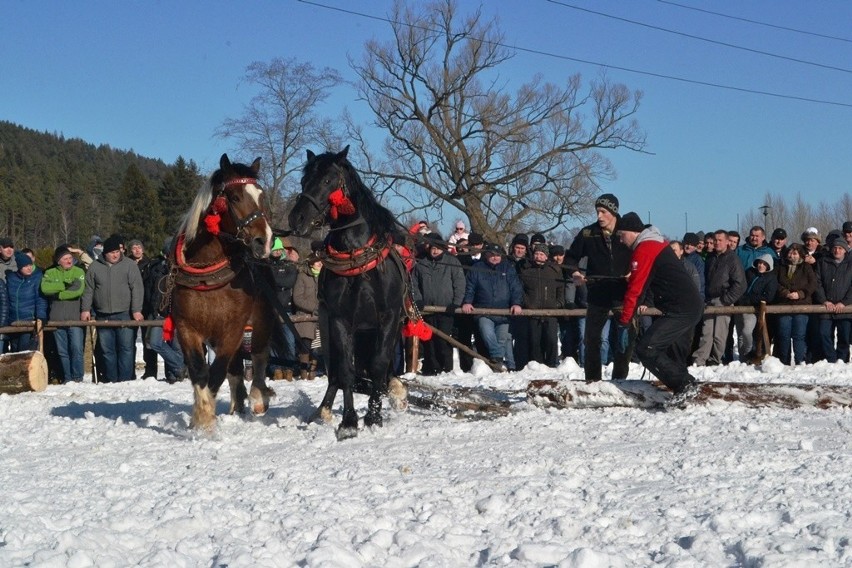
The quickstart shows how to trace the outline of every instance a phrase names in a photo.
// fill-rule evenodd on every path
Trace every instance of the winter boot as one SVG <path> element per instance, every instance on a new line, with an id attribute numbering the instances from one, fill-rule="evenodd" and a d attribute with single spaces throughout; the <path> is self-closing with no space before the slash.
<path id="1" fill-rule="evenodd" d="M 308 365 L 308 375 L 307 380 L 313 380 L 316 378 L 317 360 L 310 357 Z"/>
<path id="2" fill-rule="evenodd" d="M 300 380 L 309 380 L 313 378 L 311 375 L 311 371 L 310 354 L 299 354 L 298 356 L 300 372 Z"/>

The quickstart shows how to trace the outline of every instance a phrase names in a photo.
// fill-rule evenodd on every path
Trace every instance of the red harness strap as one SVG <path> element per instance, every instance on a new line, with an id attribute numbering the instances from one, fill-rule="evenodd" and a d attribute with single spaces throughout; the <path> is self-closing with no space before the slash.
<path id="1" fill-rule="evenodd" d="M 209 284 L 203 283 L 203 276 L 212 276 L 218 272 L 230 269 L 230 261 L 227 257 L 216 263 L 208 266 L 200 267 L 195 267 L 188 264 L 185 259 L 184 250 L 185 234 L 181 233 L 178 237 L 175 247 L 175 267 L 181 272 L 188 275 L 194 283 L 182 282 L 177 278 L 178 283 L 195 290 L 205 291 L 220 288 L 229 282 L 232 278 L 224 279 L 220 282 Z"/>
<path id="2" fill-rule="evenodd" d="M 326 245 L 327 253 L 327 261 L 324 262 L 324 266 L 336 274 L 343 276 L 356 276 L 371 270 L 386 259 L 391 249 L 392 241 L 387 242 L 384 247 L 377 251 L 373 246 L 377 239 L 377 235 L 373 235 L 363 247 L 349 251 L 338 251 L 330 245 Z M 376 253 L 373 257 L 369 259 L 370 253 Z"/>

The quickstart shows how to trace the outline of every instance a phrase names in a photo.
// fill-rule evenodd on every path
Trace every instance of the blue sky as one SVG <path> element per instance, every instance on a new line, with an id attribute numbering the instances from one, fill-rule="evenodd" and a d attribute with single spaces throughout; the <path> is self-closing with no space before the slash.
<path id="1" fill-rule="evenodd" d="M 837 0 L 806 2 L 789 0 L 721 1 L 673 0 L 681 4 L 745 18 L 848 39 L 840 41 L 766 27 L 692 10 L 656 0 L 563 0 L 574 8 L 543 0 L 485 0 L 483 10 L 498 17 L 509 44 L 591 62 L 585 63 L 520 52 L 500 71 L 509 89 L 539 73 L 556 84 L 579 72 L 586 83 L 604 71 L 600 64 L 759 91 L 842 103 L 846 106 L 813 103 L 715 88 L 609 68 L 607 78 L 645 92 L 637 118 L 647 134 L 649 155 L 620 151 L 607 153 L 619 176 L 604 187 L 619 196 L 623 210 L 634 210 L 673 237 L 697 229 L 734 228 L 739 216 L 758 209 L 766 192 L 833 204 L 851 187 L 852 167 L 852 2 Z M 230 2 L 5 1 L 0 29 L 0 118 L 42 131 L 55 132 L 173 162 L 180 155 L 197 162 L 205 174 L 214 169 L 222 152 L 234 149 L 213 134 L 226 117 L 237 117 L 254 92 L 240 81 L 248 63 L 287 56 L 338 69 L 346 78 L 355 79 L 346 56 L 360 57 L 365 40 L 389 38 L 388 24 L 292 0 Z M 789 61 L 701 41 L 590 13 L 579 8 L 844 70 Z M 382 16 L 388 14 L 390 1 L 318 0 L 324 4 Z M 345 107 L 364 122 L 369 117 L 350 91 L 341 91 L 328 102 L 328 114 L 336 115 Z M 462 0 L 463 13 L 481 4 Z"/>

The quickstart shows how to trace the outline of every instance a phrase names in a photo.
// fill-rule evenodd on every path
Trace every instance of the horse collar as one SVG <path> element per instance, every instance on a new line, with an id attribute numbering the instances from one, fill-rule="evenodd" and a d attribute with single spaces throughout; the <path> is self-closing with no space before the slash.
<path id="1" fill-rule="evenodd" d="M 323 266 L 339 276 L 354 276 L 362 274 L 376 268 L 388 256 L 393 242 L 390 238 L 382 245 L 376 245 L 377 235 L 373 234 L 365 245 L 350 251 L 338 251 L 328 243 L 326 247 L 326 257 L 323 261 Z"/>

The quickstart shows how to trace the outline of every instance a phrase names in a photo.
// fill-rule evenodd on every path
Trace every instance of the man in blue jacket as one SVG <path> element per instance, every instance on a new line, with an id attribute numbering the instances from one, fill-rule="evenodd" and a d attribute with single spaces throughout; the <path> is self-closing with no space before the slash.
<path id="1" fill-rule="evenodd" d="M 462 308 L 463 313 L 475 314 L 477 308 L 508 308 L 514 316 L 522 313 L 523 289 L 513 263 L 505 257 L 505 253 L 498 244 L 487 244 L 482 251 L 482 259 L 473 264 L 468 275 Z M 511 335 L 509 331 L 509 320 L 507 316 L 477 315 L 476 319 L 479 330 L 489 350 L 489 357 L 496 361 L 503 361 L 508 370 L 515 370 Z"/>

